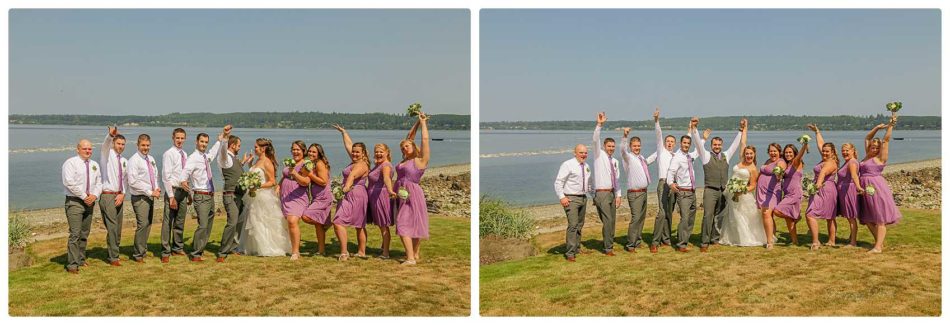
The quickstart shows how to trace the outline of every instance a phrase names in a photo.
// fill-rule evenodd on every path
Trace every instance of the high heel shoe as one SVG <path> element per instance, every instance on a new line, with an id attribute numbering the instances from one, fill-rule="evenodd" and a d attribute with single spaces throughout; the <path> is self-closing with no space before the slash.
<path id="1" fill-rule="evenodd" d="M 338 258 L 339 261 L 347 261 L 349 257 L 349 254 L 347 253 L 341 253 Z"/>
<path id="2" fill-rule="evenodd" d="M 814 243 L 810 245 L 810 249 L 811 251 L 815 251 L 820 249 L 821 245 L 817 243 Z"/>

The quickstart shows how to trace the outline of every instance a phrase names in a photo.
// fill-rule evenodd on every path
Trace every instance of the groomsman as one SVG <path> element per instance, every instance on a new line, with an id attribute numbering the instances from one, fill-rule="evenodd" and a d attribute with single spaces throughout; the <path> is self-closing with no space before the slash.
<path id="1" fill-rule="evenodd" d="M 136 216 L 136 227 L 134 239 L 133 260 L 138 263 L 143 263 L 147 250 L 147 243 L 151 226 L 153 221 L 154 202 L 161 194 L 156 161 L 150 154 L 150 136 L 146 134 L 139 134 L 137 141 L 138 152 L 128 159 L 128 186 L 133 210 Z"/>
<path id="2" fill-rule="evenodd" d="M 590 167 L 585 163 L 588 153 L 586 146 L 579 144 L 574 147 L 574 157 L 562 163 L 559 170 L 554 183 L 555 191 L 568 219 L 568 226 L 566 230 L 566 250 L 565 257 L 569 262 L 573 262 L 580 249 L 580 240 L 586 212 L 586 194 L 591 191 L 590 172 Z"/>
<path id="3" fill-rule="evenodd" d="M 697 155 L 696 151 L 690 153 L 691 137 L 686 134 L 680 138 L 680 150 L 675 153 L 670 163 L 670 166 L 666 177 L 666 181 L 675 197 L 675 201 L 668 207 L 671 215 L 674 206 L 679 206 L 679 210 L 681 218 L 678 227 L 676 250 L 680 252 L 688 252 L 689 237 L 692 232 L 696 210 L 695 201 L 695 175 L 693 165 L 695 159 Z"/>
<path id="4" fill-rule="evenodd" d="M 222 166 L 221 170 L 224 181 L 224 186 L 222 194 L 223 203 L 227 216 L 227 223 L 223 232 L 221 242 L 221 246 L 217 255 L 216 262 L 224 262 L 225 258 L 230 254 L 236 254 L 241 232 L 244 227 L 247 215 L 243 201 L 245 190 L 237 185 L 240 177 L 244 172 L 243 166 L 252 158 L 249 154 L 245 154 L 244 158 L 238 163 L 236 163 L 241 146 L 241 140 L 238 136 L 229 135 L 227 145 L 227 151 L 223 158 L 228 161 Z M 222 167 L 230 164 L 230 167 Z"/>
<path id="5" fill-rule="evenodd" d="M 196 150 L 189 156 L 179 177 L 180 187 L 192 193 L 194 207 L 198 216 L 198 225 L 193 237 L 193 251 L 189 253 L 190 261 L 195 262 L 201 262 L 203 252 L 208 241 L 213 224 L 214 210 L 214 189 L 212 169 L 210 165 L 212 160 L 216 160 L 221 168 L 231 168 L 231 161 L 225 160 L 227 148 L 220 143 L 226 140 L 230 133 L 231 126 L 227 125 L 212 147 L 208 150 L 209 135 L 200 132 L 196 138 Z"/>
<path id="6" fill-rule="evenodd" d="M 603 124 L 607 119 L 604 111 L 597 114 L 597 123 L 593 135 L 593 184 L 595 189 L 594 202 L 603 226 L 602 230 L 604 250 L 604 254 L 608 256 L 614 256 L 613 249 L 613 240 L 615 232 L 616 210 L 621 200 L 619 181 L 619 163 L 613 156 L 616 146 L 614 139 L 607 137 L 601 146 L 600 133 Z"/>
<path id="7" fill-rule="evenodd" d="M 87 239 L 90 232 L 94 205 L 102 190 L 101 175 L 98 163 L 89 159 L 92 155 L 92 143 L 86 139 L 81 139 L 77 145 L 77 156 L 67 159 L 62 166 L 62 180 L 65 197 L 65 210 L 69 231 L 67 247 L 67 256 L 66 271 L 73 274 L 78 274 L 80 266 L 88 266 L 85 253 L 87 244 Z"/>
<path id="8" fill-rule="evenodd" d="M 626 251 L 633 252 L 640 246 L 647 205 L 647 188 L 651 180 L 648 168 L 648 165 L 653 163 L 658 155 L 655 153 L 645 159 L 641 154 L 641 138 L 634 136 L 628 140 L 628 136 L 630 132 L 630 128 L 623 128 L 622 146 L 624 145 L 622 152 L 624 170 L 627 176 L 626 182 L 627 186 L 627 199 L 631 212 L 631 218 L 628 229 Z"/>
<path id="9" fill-rule="evenodd" d="M 691 134 L 697 141 L 697 151 L 702 162 L 704 173 L 704 197 L 703 205 L 704 211 L 701 234 L 701 252 L 707 252 L 709 245 L 717 243 L 720 237 L 723 213 L 726 205 L 724 193 L 728 178 L 728 169 L 731 159 L 739 147 L 741 136 L 745 131 L 746 119 L 741 119 L 739 127 L 739 131 L 729 148 L 723 153 L 723 139 L 719 137 L 713 137 L 711 141 L 711 153 L 705 149 L 705 140 L 709 137 L 711 130 L 707 128 L 701 138 L 698 133 L 699 118 L 694 117 L 691 122 Z"/>
<path id="10" fill-rule="evenodd" d="M 187 158 L 186 154 L 182 147 L 186 137 L 186 131 L 181 128 L 175 128 L 172 133 L 173 147 L 163 153 L 163 167 L 162 176 L 165 193 L 164 201 L 163 220 L 161 234 L 162 251 L 161 263 L 168 263 L 170 255 L 185 255 L 183 235 L 185 220 L 187 216 L 187 204 L 186 199 L 190 200 L 189 192 L 179 186 L 179 178 L 184 169 Z"/>
<path id="11" fill-rule="evenodd" d="M 657 163 L 657 173 L 659 178 L 656 191 L 658 199 L 658 214 L 655 220 L 652 242 L 650 246 L 651 253 L 656 253 L 658 246 L 663 245 L 671 246 L 671 240 L 672 216 L 673 210 L 670 204 L 672 195 L 670 187 L 667 182 L 667 176 L 674 153 L 676 141 L 675 136 L 667 135 L 664 139 L 659 121 L 660 111 L 657 107 L 653 115 L 655 125 L 655 129 L 657 145 L 656 157 Z M 691 154 L 695 154 L 694 150 Z"/>
<path id="12" fill-rule="evenodd" d="M 100 157 L 100 164 L 103 168 L 102 175 L 102 192 L 100 198 L 100 209 L 107 234 L 106 240 L 109 263 L 113 266 L 120 266 L 119 253 L 119 247 L 121 240 L 121 230 L 123 222 L 123 214 L 122 210 L 125 197 L 125 191 L 127 175 L 126 169 L 127 165 L 127 159 L 121 156 L 126 144 L 126 140 L 124 136 L 118 133 L 117 128 L 110 126 L 101 148 Z"/>

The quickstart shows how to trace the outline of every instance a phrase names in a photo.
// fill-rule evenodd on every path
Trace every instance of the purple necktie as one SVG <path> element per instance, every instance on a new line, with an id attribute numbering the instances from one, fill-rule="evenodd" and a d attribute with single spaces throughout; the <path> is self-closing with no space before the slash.
<path id="1" fill-rule="evenodd" d="M 586 193 L 586 175 L 583 163 L 580 163 L 580 167 L 582 171 L 582 192 L 585 193 Z"/>
<path id="2" fill-rule="evenodd" d="M 651 182 L 651 178 L 650 175 L 648 171 L 647 165 L 645 162 L 645 161 L 642 156 L 638 156 L 641 163 L 642 168 L 645 175 L 646 176 L 647 184 L 648 186 Z"/>
<path id="3" fill-rule="evenodd" d="M 611 171 L 611 175 L 612 191 L 616 191 L 617 187 L 617 182 L 615 166 L 611 160 L 608 160 L 612 163 L 610 163 L 611 167 L 610 169 Z"/>
<path id="4" fill-rule="evenodd" d="M 144 157 L 146 161 L 149 174 L 150 184 L 151 184 L 151 188 L 154 192 L 155 186 L 154 173 L 152 169 L 151 161 L 146 157 L 148 156 Z"/>
<path id="5" fill-rule="evenodd" d="M 123 187 L 122 185 L 123 183 L 123 177 L 122 166 L 121 157 L 118 153 L 117 155 L 118 171 L 119 176 L 118 183 L 118 190 L 120 193 Z"/>
<path id="6" fill-rule="evenodd" d="M 86 193 L 89 194 L 90 192 L 90 185 L 89 160 L 85 160 L 86 172 Z"/>
<path id="7" fill-rule="evenodd" d="M 182 170 L 184 170 L 186 162 L 186 157 L 184 152 L 180 149 L 179 148 L 179 152 L 181 157 L 181 166 Z"/>
<path id="8" fill-rule="evenodd" d="M 693 169 L 693 158 L 689 156 L 687 156 L 688 162 L 688 168 L 690 179 L 690 186 L 694 188 L 695 188 L 694 176 Z"/>
<path id="9" fill-rule="evenodd" d="M 210 172 L 210 167 L 208 157 L 207 159 L 206 154 L 202 153 L 202 155 L 206 168 L 206 173 L 208 178 L 208 182 L 209 192 L 214 192 L 214 190 L 211 171 Z"/>

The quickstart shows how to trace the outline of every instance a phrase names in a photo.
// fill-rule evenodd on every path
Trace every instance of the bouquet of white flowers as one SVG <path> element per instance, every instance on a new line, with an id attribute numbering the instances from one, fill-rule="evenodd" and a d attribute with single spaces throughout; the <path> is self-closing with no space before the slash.
<path id="1" fill-rule="evenodd" d="M 313 171 L 315 166 L 315 164 L 313 161 L 309 160 L 305 160 L 302 168 L 307 170 L 309 171 Z"/>
<path id="2" fill-rule="evenodd" d="M 283 159 L 283 164 L 287 167 L 293 168 L 295 165 L 294 159 L 292 157 L 288 157 L 288 158 Z"/>
<path id="3" fill-rule="evenodd" d="M 730 178 L 726 186 L 727 190 L 733 193 L 732 201 L 738 202 L 739 199 L 739 195 L 743 194 L 748 192 L 748 181 L 743 179 L 737 178 Z"/>
<path id="4" fill-rule="evenodd" d="M 334 201 L 337 202 L 343 199 L 343 198 L 345 194 L 343 190 L 342 184 L 338 181 L 335 180 L 331 182 L 331 191 L 334 197 Z"/>
<path id="5" fill-rule="evenodd" d="M 902 102 L 890 102 L 892 103 L 887 103 L 886 106 L 887 111 L 894 112 L 895 112 L 899 111 L 902 107 Z"/>
<path id="6" fill-rule="evenodd" d="M 801 181 L 802 190 L 805 197 L 810 197 L 814 195 L 818 192 L 818 190 L 817 186 L 813 180 L 807 177 L 803 177 Z"/>
<path id="7" fill-rule="evenodd" d="M 407 110 L 407 115 L 411 117 L 418 116 L 421 111 L 422 105 L 416 102 L 410 105 L 409 106 Z"/>
<path id="8" fill-rule="evenodd" d="M 865 191 L 866 194 L 871 196 L 875 195 L 876 191 L 876 189 L 872 184 L 871 186 L 870 184 L 866 186 Z"/>
<path id="9" fill-rule="evenodd" d="M 798 138 L 798 142 L 803 146 L 808 143 L 810 142 L 811 138 L 809 135 L 805 134 L 804 134 Z"/>
<path id="10" fill-rule="evenodd" d="M 408 199 L 409 195 L 409 192 L 404 187 L 400 187 L 397 192 L 398 197 L 403 200 L 404 200 Z"/>
<path id="11" fill-rule="evenodd" d="M 781 166 L 777 165 L 772 169 L 772 173 L 778 178 L 783 178 L 785 170 Z"/>
<path id="12" fill-rule="evenodd" d="M 252 197 L 256 197 L 256 189 L 260 187 L 262 183 L 262 181 L 259 174 L 255 172 L 245 172 L 239 177 L 238 184 L 240 187 L 248 191 L 248 194 Z"/>

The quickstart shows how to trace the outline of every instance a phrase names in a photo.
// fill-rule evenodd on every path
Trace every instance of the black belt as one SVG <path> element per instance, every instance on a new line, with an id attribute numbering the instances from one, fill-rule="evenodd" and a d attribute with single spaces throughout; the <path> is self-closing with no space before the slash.
<path id="1" fill-rule="evenodd" d="M 587 195 L 583 194 L 564 194 L 565 196 L 578 197 L 584 197 Z"/>
<path id="2" fill-rule="evenodd" d="M 705 188 L 712 189 L 720 191 L 722 191 L 725 189 L 722 187 L 717 187 L 709 186 L 705 186 Z"/>

